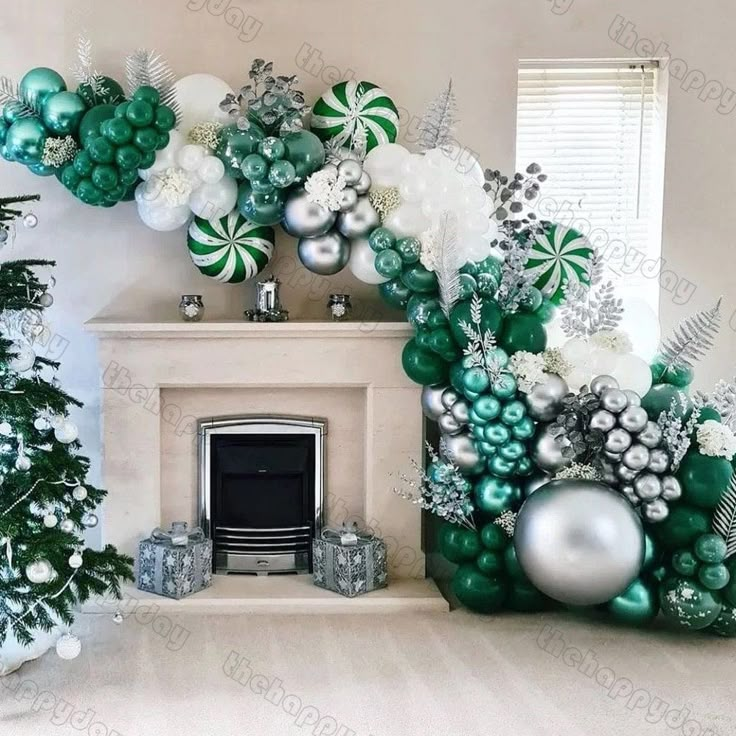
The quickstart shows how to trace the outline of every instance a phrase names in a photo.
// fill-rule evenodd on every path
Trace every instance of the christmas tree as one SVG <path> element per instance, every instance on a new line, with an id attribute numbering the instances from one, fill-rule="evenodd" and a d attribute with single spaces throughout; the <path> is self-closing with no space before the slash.
<path id="1" fill-rule="evenodd" d="M 54 285 L 53 277 L 41 278 L 35 270 L 49 271 L 54 262 L 38 260 L 17 260 L 0 265 L 0 505 L 0 647 L 10 635 L 26 646 L 34 641 L 34 632 L 52 630 L 55 626 L 70 627 L 75 606 L 95 594 L 120 596 L 120 579 L 132 580 L 131 560 L 109 545 L 100 551 L 84 547 L 83 531 L 99 523 L 94 511 L 107 493 L 86 482 L 90 460 L 79 454 L 78 429 L 69 419 L 69 408 L 82 405 L 64 392 L 52 375 L 60 364 L 36 353 L 50 333 L 44 322 L 44 310 L 54 302 L 49 290 Z M 8 209 L 7 204 L 28 199 L 0 199 L 0 229 L 21 212 Z"/>

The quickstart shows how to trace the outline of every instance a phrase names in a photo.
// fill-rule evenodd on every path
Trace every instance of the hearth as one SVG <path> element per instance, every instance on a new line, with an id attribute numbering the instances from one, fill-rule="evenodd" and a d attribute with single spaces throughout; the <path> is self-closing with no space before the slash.
<path id="1" fill-rule="evenodd" d="M 324 438 L 326 434 L 326 421 L 321 419 L 279 416 L 243 416 L 202 420 L 198 422 L 199 446 L 199 522 L 214 544 L 213 564 L 215 573 L 306 573 L 312 571 L 312 539 L 321 532 L 324 489 Z"/>

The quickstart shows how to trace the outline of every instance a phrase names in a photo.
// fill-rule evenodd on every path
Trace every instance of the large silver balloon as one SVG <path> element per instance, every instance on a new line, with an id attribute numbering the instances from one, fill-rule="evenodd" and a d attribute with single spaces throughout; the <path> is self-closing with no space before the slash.
<path id="1" fill-rule="evenodd" d="M 568 384 L 559 376 L 555 374 L 548 374 L 543 382 L 536 384 L 526 396 L 525 400 L 528 415 L 535 420 L 548 422 L 554 419 L 559 413 L 563 398 L 569 392 Z"/>
<path id="2" fill-rule="evenodd" d="M 444 443 L 448 459 L 454 463 L 462 472 L 470 475 L 474 475 L 483 472 L 485 465 L 484 459 L 478 451 L 470 435 L 466 433 L 462 433 L 454 436 L 447 435 L 443 435 Z"/>
<path id="3" fill-rule="evenodd" d="M 337 220 L 337 213 L 308 200 L 308 194 L 302 187 L 290 193 L 287 200 L 282 224 L 287 233 L 295 237 L 317 237 L 325 234 L 330 230 Z"/>
<path id="4" fill-rule="evenodd" d="M 541 487 L 526 499 L 517 517 L 514 538 L 514 546 L 520 566 L 536 588 L 555 600 L 572 605 L 595 605 L 608 601 L 623 592 L 638 576 L 643 563 L 645 543 L 641 520 L 626 499 L 603 483 L 581 480 L 555 480 Z"/>
<path id="5" fill-rule="evenodd" d="M 324 235 L 312 238 L 300 238 L 298 245 L 298 255 L 301 262 L 309 271 L 322 275 L 332 275 L 338 273 L 347 265 L 350 255 L 350 241 L 335 230 Z"/>
<path id="6" fill-rule="evenodd" d="M 542 470 L 553 474 L 572 462 L 572 458 L 565 458 L 562 452 L 563 448 L 570 446 L 570 441 L 563 437 L 560 442 L 554 437 L 548 425 L 537 434 L 533 440 L 531 450 L 531 457 L 535 464 Z"/>
<path id="7" fill-rule="evenodd" d="M 360 196 L 355 206 L 351 211 L 339 214 L 337 218 L 337 227 L 342 234 L 348 238 L 358 238 L 366 236 L 374 229 L 380 225 L 380 219 L 378 214 L 371 204 L 367 196 Z"/>
<path id="8" fill-rule="evenodd" d="M 442 398 L 443 392 L 449 387 L 445 384 L 433 386 L 424 386 L 421 395 L 421 404 L 424 415 L 429 419 L 436 422 L 445 411 L 446 407 L 442 404 Z"/>

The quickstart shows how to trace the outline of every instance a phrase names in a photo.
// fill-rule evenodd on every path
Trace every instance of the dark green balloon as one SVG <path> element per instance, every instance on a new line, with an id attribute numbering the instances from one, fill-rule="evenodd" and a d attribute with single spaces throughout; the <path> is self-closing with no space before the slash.
<path id="1" fill-rule="evenodd" d="M 425 267 L 418 263 L 405 267 L 401 276 L 402 280 L 406 286 L 415 292 L 432 294 L 436 294 L 438 290 L 438 285 L 437 278 L 434 272 L 428 271 Z"/>
<path id="2" fill-rule="evenodd" d="M 724 564 L 703 564 L 698 571 L 698 578 L 702 585 L 709 590 L 720 590 L 726 587 L 730 580 L 730 574 L 727 568 Z"/>
<path id="3" fill-rule="evenodd" d="M 496 477 L 492 475 L 485 475 L 475 485 L 474 493 L 477 507 L 487 513 L 497 516 L 508 510 L 515 510 L 521 504 L 522 496 L 520 487 L 508 479 Z"/>
<path id="4" fill-rule="evenodd" d="M 697 572 L 700 563 L 690 549 L 683 549 L 674 553 L 672 557 L 672 568 L 679 574 L 688 577 L 693 577 Z"/>
<path id="5" fill-rule="evenodd" d="M 142 85 L 135 90 L 133 94 L 133 101 L 138 101 L 143 102 L 154 108 L 158 106 L 161 101 L 160 94 L 157 89 L 149 85 Z"/>
<path id="6" fill-rule="evenodd" d="M 131 125 L 126 119 L 114 117 L 101 123 L 101 131 L 104 136 L 117 146 L 122 146 L 131 142 L 133 138 L 134 131 Z"/>
<path id="7" fill-rule="evenodd" d="M 543 611 L 552 607 L 552 601 L 533 586 L 530 582 L 521 580 L 512 580 L 507 602 L 507 606 L 513 611 L 530 613 Z"/>
<path id="8" fill-rule="evenodd" d="M 450 313 L 450 326 L 456 341 L 463 348 L 467 345 L 469 340 L 462 327 L 463 322 L 469 325 L 473 324 L 471 316 L 471 300 L 458 303 Z M 489 330 L 496 335 L 499 331 L 503 321 L 503 316 L 499 306 L 493 299 L 482 299 L 480 327 L 482 332 Z"/>
<path id="9" fill-rule="evenodd" d="M 653 383 L 664 383 L 671 384 L 679 388 L 685 388 L 691 384 L 694 377 L 694 370 L 688 366 L 667 366 L 662 362 L 660 358 L 656 358 L 650 367 L 652 375 Z"/>
<path id="10" fill-rule="evenodd" d="M 500 610 L 503 606 L 508 594 L 508 582 L 502 577 L 489 577 L 480 572 L 476 566 L 471 563 L 464 563 L 455 573 L 452 584 L 453 591 L 460 602 L 470 610 L 480 613 L 492 613 Z"/>
<path id="11" fill-rule="evenodd" d="M 92 160 L 97 163 L 110 163 L 114 161 L 116 149 L 108 140 L 101 136 L 95 138 L 90 137 L 87 142 L 85 148 Z"/>
<path id="12" fill-rule="evenodd" d="M 75 193 L 78 198 L 83 202 L 90 205 L 97 205 L 103 200 L 103 191 L 96 187 L 90 179 L 83 179 L 78 183 Z"/>
<path id="13" fill-rule="evenodd" d="M 240 212 L 245 218 L 258 225 L 271 226 L 276 225 L 283 218 L 285 207 L 285 199 L 284 190 L 277 189 L 265 193 L 255 192 L 248 181 L 244 181 L 240 184 L 237 205 Z"/>
<path id="14" fill-rule="evenodd" d="M 722 604 L 713 593 L 691 578 L 683 578 L 675 577 L 664 582 L 660 589 L 660 603 L 662 612 L 668 619 L 689 630 L 699 630 L 710 626 L 718 617 L 722 609 Z"/>
<path id="15" fill-rule="evenodd" d="M 462 376 L 463 377 L 465 369 L 460 360 L 452 363 L 449 374 L 450 383 L 456 391 L 463 392 Z"/>
<path id="16" fill-rule="evenodd" d="M 475 531 L 455 524 L 444 523 L 440 529 L 439 540 L 440 551 L 449 561 L 457 564 L 474 560 L 482 550 L 479 534 Z"/>
<path id="17" fill-rule="evenodd" d="M 678 472 L 678 477 L 682 485 L 684 501 L 698 507 L 709 509 L 714 509 L 718 504 L 729 483 L 733 470 L 731 464 L 725 458 L 702 455 L 697 450 L 689 450 L 683 459 Z"/>
<path id="18" fill-rule="evenodd" d="M 500 551 L 505 549 L 509 542 L 509 537 L 498 524 L 491 522 L 483 527 L 481 531 L 481 540 L 484 547 L 492 551 Z"/>
<path id="19" fill-rule="evenodd" d="M 421 241 L 417 238 L 400 238 L 395 245 L 395 249 L 399 254 L 405 264 L 412 264 L 418 262 L 421 252 Z"/>
<path id="20" fill-rule="evenodd" d="M 95 91 L 90 84 L 84 83 L 79 85 L 76 92 L 83 100 L 88 107 L 91 108 L 100 104 L 117 104 L 122 102 L 125 98 L 124 91 L 120 84 L 110 77 L 103 76 L 100 83 Z"/>
<path id="21" fill-rule="evenodd" d="M 139 168 L 142 161 L 143 156 L 140 150 L 135 145 L 123 145 L 116 150 L 115 155 L 115 160 L 118 166 L 122 169 L 128 169 L 135 170 Z M 132 136 L 132 129 L 131 131 L 131 138 Z"/>
<path id="22" fill-rule="evenodd" d="M 520 351 L 526 351 L 539 354 L 545 350 L 547 343 L 547 335 L 543 324 L 536 315 L 522 312 L 518 312 L 514 314 L 507 315 L 499 344 L 509 353 Z"/>
<path id="23" fill-rule="evenodd" d="M 385 250 L 393 248 L 396 242 L 396 239 L 393 233 L 388 229 L 384 227 L 378 227 L 371 232 L 368 239 L 369 245 L 374 252 L 378 253 Z M 397 255 L 401 259 L 400 255 L 397 251 Z"/>
<path id="24" fill-rule="evenodd" d="M 111 104 L 101 104 L 93 107 L 86 112 L 83 117 L 79 126 L 78 139 L 84 148 L 89 137 L 100 136 L 100 126 L 105 121 L 115 116 L 116 106 Z"/>
<path id="25" fill-rule="evenodd" d="M 725 560 L 728 551 L 728 546 L 726 542 L 720 535 L 714 533 L 712 534 L 703 534 L 695 541 L 694 548 L 695 555 L 702 561 L 710 564 L 721 563 Z"/>
<path id="26" fill-rule="evenodd" d="M 529 582 L 519 562 L 516 554 L 516 550 L 513 544 L 509 544 L 505 550 L 504 555 L 505 564 L 508 575 L 516 580 L 520 581 Z"/>
<path id="27" fill-rule="evenodd" d="M 459 280 L 459 290 L 458 294 L 460 300 L 466 300 L 471 298 L 473 293 L 478 290 L 477 283 L 474 277 L 469 274 L 461 274 Z"/>
<path id="28" fill-rule="evenodd" d="M 405 346 L 402 353 L 402 364 L 405 372 L 411 380 L 421 385 L 432 385 L 447 382 L 449 371 L 449 364 L 430 350 L 419 347 L 413 338 Z"/>
<path id="29" fill-rule="evenodd" d="M 502 273 L 501 261 L 492 256 L 489 256 L 481 262 L 470 262 L 465 264 L 461 269 L 461 273 L 466 273 L 473 276 L 477 276 L 482 273 L 491 274 L 497 282 L 500 282 Z"/>
<path id="30" fill-rule="evenodd" d="M 524 296 L 520 301 L 520 308 L 525 311 L 532 313 L 537 312 L 541 306 L 544 298 L 541 291 L 535 287 L 530 287 L 530 289 L 526 292 Z"/>
<path id="31" fill-rule="evenodd" d="M 648 624 L 655 619 L 659 611 L 659 604 L 656 583 L 646 581 L 642 579 L 637 579 L 622 593 L 607 603 L 605 607 L 608 612 L 617 622 L 631 626 L 640 626 Z"/>
<path id="32" fill-rule="evenodd" d="M 677 415 L 680 416 L 684 413 L 680 403 L 680 397 L 685 397 L 685 394 L 676 386 L 669 384 L 655 384 L 645 396 L 641 399 L 641 405 L 647 412 L 650 418 L 657 419 L 662 412 L 670 410 L 673 399 L 676 399 L 675 406 Z M 686 407 L 690 404 L 689 399 L 685 400 Z"/>
<path id="33" fill-rule="evenodd" d="M 502 554 L 489 550 L 483 550 L 478 555 L 475 561 L 478 568 L 481 572 L 490 577 L 505 573 L 505 566 Z"/>
<path id="34" fill-rule="evenodd" d="M 142 127 L 135 130 L 133 137 L 133 143 L 143 152 L 155 151 L 159 142 L 159 133 L 154 127 Z"/>
<path id="35" fill-rule="evenodd" d="M 726 606 L 724 605 L 718 617 L 711 626 L 709 630 L 723 637 L 736 637 L 736 607 Z"/>
<path id="36" fill-rule="evenodd" d="M 402 272 L 402 260 L 398 253 L 392 249 L 386 249 L 376 253 L 374 266 L 377 272 L 384 277 L 391 279 L 398 277 Z"/>
<path id="37" fill-rule="evenodd" d="M 91 175 L 92 181 L 97 187 L 105 191 L 109 191 L 115 188 L 119 182 L 117 170 L 115 167 L 108 164 L 99 164 L 94 167 Z"/>
<path id="38" fill-rule="evenodd" d="M 286 148 L 285 158 L 295 166 L 297 181 L 301 182 L 323 165 L 325 160 L 325 149 L 319 138 L 308 130 L 301 130 L 288 133 L 281 138 Z"/>
<path id="39" fill-rule="evenodd" d="M 137 128 L 144 128 L 150 126 L 154 121 L 155 110 L 153 106 L 147 102 L 139 99 L 134 99 L 129 105 L 126 110 L 125 117 L 130 124 Z"/>
<path id="40" fill-rule="evenodd" d="M 407 318 L 411 325 L 416 328 L 427 325 L 429 317 L 432 312 L 439 311 L 439 302 L 436 297 L 420 294 L 415 294 L 409 298 L 407 306 Z M 405 288 L 410 291 L 409 287 L 401 280 Z"/>
<path id="41" fill-rule="evenodd" d="M 219 142 L 214 154 L 225 164 L 226 174 L 236 179 L 244 179 L 241 166 L 245 157 L 255 152 L 265 135 L 259 127 L 252 123 L 247 130 L 240 130 L 235 123 L 224 128 L 220 131 Z"/>
<path id="42" fill-rule="evenodd" d="M 535 314 L 540 321 L 546 324 L 552 321 L 556 312 L 556 308 L 554 304 L 551 300 L 544 298 L 540 306 L 535 312 Z"/>
<path id="43" fill-rule="evenodd" d="M 173 110 L 169 107 L 165 105 L 159 105 L 156 109 L 155 114 L 154 127 L 161 132 L 170 132 L 176 125 L 176 116 Z"/>
<path id="44" fill-rule="evenodd" d="M 700 535 L 710 530 L 711 515 L 704 510 L 684 504 L 677 504 L 672 506 L 668 515 L 663 521 L 651 527 L 657 535 L 659 542 L 665 549 L 672 550 L 688 547 L 693 544 Z"/>
<path id="45" fill-rule="evenodd" d="M 454 353 L 455 349 L 455 345 L 450 329 L 441 327 L 432 330 L 430 334 L 429 343 L 430 349 L 442 356 L 449 354 Z"/>
<path id="46" fill-rule="evenodd" d="M 402 309 L 406 308 L 411 296 L 411 292 L 399 278 L 384 282 L 379 285 L 379 292 L 385 301 L 391 306 L 395 308 Z"/>

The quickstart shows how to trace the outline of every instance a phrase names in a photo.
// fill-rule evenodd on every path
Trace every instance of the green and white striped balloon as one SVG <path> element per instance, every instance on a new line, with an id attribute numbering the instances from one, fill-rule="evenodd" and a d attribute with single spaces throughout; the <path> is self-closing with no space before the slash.
<path id="1" fill-rule="evenodd" d="M 398 110 L 393 102 L 380 87 L 369 82 L 357 82 L 353 80 L 336 84 L 317 100 L 313 108 L 310 128 L 323 141 L 333 141 L 340 146 L 361 146 L 364 140 L 366 152 L 381 144 L 395 142 L 398 136 L 399 124 Z"/>
<path id="2" fill-rule="evenodd" d="M 534 270 L 538 277 L 534 285 L 555 304 L 559 304 L 564 298 L 563 285 L 569 281 L 587 283 L 589 265 L 593 252 L 590 242 L 579 232 L 558 224 L 551 224 L 537 236 L 531 248 L 530 255 L 525 267 L 527 271 Z"/>
<path id="3" fill-rule="evenodd" d="M 240 283 L 255 276 L 262 271 L 271 259 L 274 248 L 274 230 L 270 227 L 256 225 L 239 214 L 236 209 L 223 218 L 213 221 L 198 217 L 194 218 L 188 230 L 188 247 L 191 258 L 201 273 L 223 283 Z"/>

